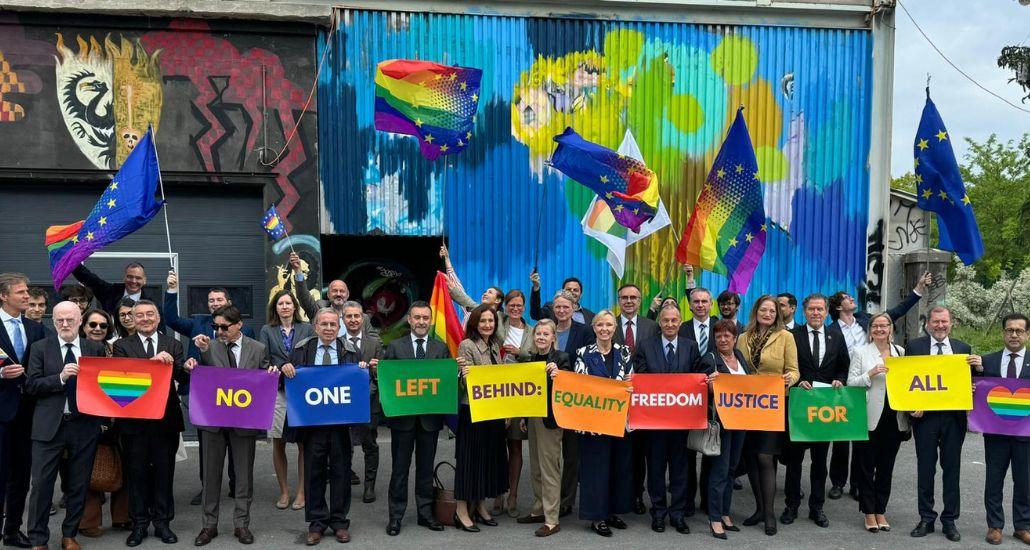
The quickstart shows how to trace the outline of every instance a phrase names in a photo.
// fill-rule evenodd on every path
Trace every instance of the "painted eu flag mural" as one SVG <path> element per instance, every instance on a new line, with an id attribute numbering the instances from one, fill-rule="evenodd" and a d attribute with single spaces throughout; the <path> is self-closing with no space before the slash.
<path id="1" fill-rule="evenodd" d="M 964 186 L 951 144 L 951 139 L 936 107 L 929 97 L 929 88 L 914 144 L 915 170 L 919 208 L 938 214 L 939 248 L 955 252 L 966 265 L 972 264 L 984 254 L 984 246 L 971 203 Z"/>

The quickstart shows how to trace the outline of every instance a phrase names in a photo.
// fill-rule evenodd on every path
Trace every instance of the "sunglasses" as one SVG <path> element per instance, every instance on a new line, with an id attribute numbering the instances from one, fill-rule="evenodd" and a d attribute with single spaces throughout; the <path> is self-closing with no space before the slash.
<path id="1" fill-rule="evenodd" d="M 109 326 L 108 323 L 104 322 L 89 322 L 86 324 L 90 327 L 88 328 L 94 329 L 98 328 L 106 330 Z"/>
<path id="2" fill-rule="evenodd" d="M 214 324 L 213 326 L 216 331 L 227 331 L 234 325 L 218 324 Z"/>

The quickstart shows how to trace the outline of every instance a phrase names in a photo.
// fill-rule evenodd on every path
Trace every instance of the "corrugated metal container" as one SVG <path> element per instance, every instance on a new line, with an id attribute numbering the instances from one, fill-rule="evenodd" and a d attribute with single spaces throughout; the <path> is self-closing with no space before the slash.
<path id="1" fill-rule="evenodd" d="M 673 225 L 630 247 L 624 282 L 636 282 L 650 298 L 670 274 L 674 248 L 738 105 L 742 104 L 758 157 L 770 230 L 766 251 L 744 303 L 763 293 L 854 290 L 864 278 L 866 229 L 868 224 L 871 85 L 871 31 L 761 26 L 743 26 L 345 10 L 319 85 L 320 155 L 325 209 L 324 232 L 346 234 L 447 235 L 458 274 L 474 296 L 487 285 L 529 289 L 528 276 L 538 257 L 546 297 L 566 276 L 577 275 L 585 284 L 584 304 L 595 309 L 613 304 L 616 281 L 605 259 L 606 249 L 583 233 L 580 222 L 593 193 L 545 165 L 554 147 L 553 137 L 569 125 L 589 140 L 616 149 L 627 131 L 633 134 L 649 167 L 656 170 Z M 471 146 L 460 154 L 430 162 L 421 158 L 415 138 L 378 133 L 373 128 L 376 63 L 393 58 L 419 59 L 483 69 L 480 109 Z M 723 276 L 705 273 L 700 282 L 717 293 L 728 286 Z M 682 293 L 683 281 L 678 267 L 668 288 Z"/>

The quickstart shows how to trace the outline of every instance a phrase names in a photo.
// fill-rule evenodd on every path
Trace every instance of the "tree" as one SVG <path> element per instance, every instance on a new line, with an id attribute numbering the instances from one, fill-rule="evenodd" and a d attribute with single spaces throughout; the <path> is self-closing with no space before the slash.
<path id="1" fill-rule="evenodd" d="M 910 193 L 915 195 L 917 186 L 914 173 L 913 172 L 909 172 L 901 176 L 891 179 L 891 188 Z"/>

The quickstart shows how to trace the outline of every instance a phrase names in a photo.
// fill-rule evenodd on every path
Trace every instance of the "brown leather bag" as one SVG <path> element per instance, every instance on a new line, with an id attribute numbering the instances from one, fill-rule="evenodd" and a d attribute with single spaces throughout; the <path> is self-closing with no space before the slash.
<path id="1" fill-rule="evenodd" d="M 442 461 L 435 466 L 434 471 L 434 497 L 433 510 L 435 519 L 442 524 L 450 526 L 454 526 L 454 517 L 456 513 L 457 506 L 453 490 L 447 490 L 439 477 L 438 472 L 439 468 L 444 465 L 450 466 L 452 470 L 456 470 L 454 465 L 446 461 Z"/>
<path id="2" fill-rule="evenodd" d="M 122 488 L 122 464 L 120 455 L 113 445 L 100 442 L 97 446 L 90 483 L 90 489 L 97 492 L 114 493 Z"/>

